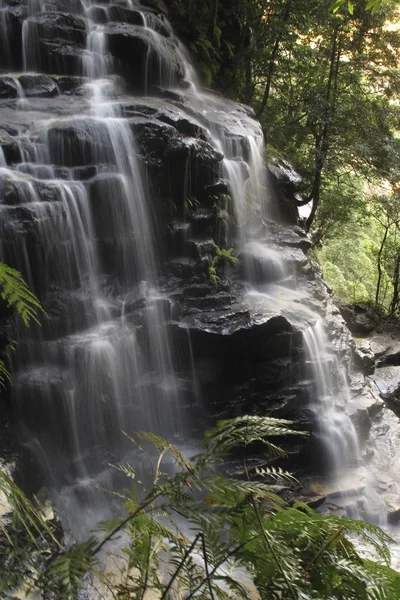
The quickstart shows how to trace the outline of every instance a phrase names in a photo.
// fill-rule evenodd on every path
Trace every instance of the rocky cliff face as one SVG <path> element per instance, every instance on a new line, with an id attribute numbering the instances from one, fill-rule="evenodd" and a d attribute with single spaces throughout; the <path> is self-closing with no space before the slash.
<path id="1" fill-rule="evenodd" d="M 79 0 L 51 0 L 36 3 L 7 0 L 0 12 L 0 164 L 0 217 L 1 259 L 21 270 L 43 303 L 47 316 L 40 329 L 18 330 L 20 341 L 15 363 L 14 399 L 20 433 L 50 477 L 60 485 L 100 469 L 117 455 L 115 440 L 120 429 L 150 427 L 172 436 L 194 437 L 211 418 L 254 413 L 294 419 L 300 428 L 315 431 L 317 418 L 311 399 L 317 395 L 315 375 L 304 341 L 304 332 L 324 318 L 333 354 L 349 365 L 349 333 L 322 280 L 318 267 L 308 258 L 309 240 L 297 222 L 291 181 L 284 169 L 262 165 L 262 133 L 249 108 L 196 89 L 191 66 L 165 17 L 152 3 L 114 2 L 93 5 Z M 356 380 L 346 410 L 365 433 L 379 404 L 374 395 Z M 309 461 L 317 442 L 312 437 L 295 448 Z M 97 454 L 97 467 L 93 467 L 93 448 Z M 50 469 L 47 456 L 56 457 Z"/>

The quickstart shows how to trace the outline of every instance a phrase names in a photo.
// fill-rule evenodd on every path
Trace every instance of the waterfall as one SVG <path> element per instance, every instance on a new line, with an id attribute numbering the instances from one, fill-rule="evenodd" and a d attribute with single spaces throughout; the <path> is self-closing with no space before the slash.
<path id="1" fill-rule="evenodd" d="M 40 478 L 77 538 L 115 509 L 95 488 L 117 486 L 116 475 L 109 465 L 137 456 L 122 432 L 150 430 L 183 447 L 204 429 L 208 391 L 223 392 L 231 349 L 223 345 L 232 330 L 232 347 L 251 329 L 260 328 L 233 364 L 248 360 L 250 368 L 264 368 L 275 348 L 257 346 L 278 343 L 281 361 L 306 356 L 307 374 L 296 365 L 275 375 L 290 387 L 289 401 L 277 392 L 273 398 L 284 415 L 291 400 L 310 390 L 306 409 L 313 413 L 317 439 L 333 478 L 361 463 L 356 430 L 345 409 L 350 399 L 345 373 L 330 345 L 322 324 L 323 302 L 315 310 L 308 289 L 309 265 L 302 249 L 308 245 L 303 232 L 290 230 L 288 243 L 283 244 L 276 226 L 268 172 L 263 157 L 265 139 L 251 109 L 201 89 L 187 51 L 175 37 L 166 18 L 139 0 L 48 2 L 37 0 L 22 4 L 16 17 L 12 6 L 0 1 L 0 77 L 5 91 L 0 102 L 0 211 L 1 259 L 21 271 L 48 311 L 41 328 L 18 326 L 18 346 L 13 365 L 13 404 L 16 408 L 19 437 L 34 455 Z M 223 283 L 215 291 L 207 275 L 218 257 L 216 242 L 237 248 L 240 264 L 231 287 Z M 254 392 L 257 401 L 275 381 L 269 380 Z M 207 346 L 215 351 L 212 361 L 204 353 Z"/>
<path id="2" fill-rule="evenodd" d="M 339 362 L 337 355 L 329 350 L 329 345 L 323 322 L 319 320 L 315 325 L 305 330 L 303 334 L 310 375 L 315 384 L 315 389 L 311 399 L 311 407 L 314 412 L 317 425 L 316 436 L 320 443 L 321 448 L 326 454 L 324 467 L 334 482 L 341 477 L 347 469 L 360 467 L 361 461 L 361 456 L 357 434 L 355 426 L 345 411 L 351 401 L 349 389 L 344 368 Z"/>

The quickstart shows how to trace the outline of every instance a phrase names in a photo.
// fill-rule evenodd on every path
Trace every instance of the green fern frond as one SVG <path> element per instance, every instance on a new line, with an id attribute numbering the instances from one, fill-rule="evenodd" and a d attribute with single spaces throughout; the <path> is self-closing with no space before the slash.
<path id="1" fill-rule="evenodd" d="M 274 456 L 285 456 L 285 453 L 279 448 L 271 443 L 267 438 L 274 436 L 299 435 L 308 435 L 303 432 L 298 432 L 288 428 L 293 422 L 268 417 L 252 416 L 244 416 L 233 419 L 219 421 L 215 427 L 205 433 L 204 437 L 205 443 L 213 453 L 226 453 L 238 446 L 246 446 L 255 442 L 262 442 Z"/>
<path id="2" fill-rule="evenodd" d="M 279 467 L 267 466 L 269 467 L 256 467 L 254 470 L 254 475 L 265 478 L 271 478 L 275 480 L 289 483 L 291 485 L 299 485 L 299 481 L 289 473 L 285 471 Z"/>
<path id="3" fill-rule="evenodd" d="M 61 555 L 54 558 L 48 565 L 43 578 L 43 584 L 47 590 L 54 593 L 61 600 L 76 600 L 77 595 L 83 584 L 83 579 L 85 575 L 93 569 L 95 561 L 91 553 L 97 542 L 94 538 L 90 538 L 82 543 L 76 544 L 70 549 L 66 551 Z"/>
<path id="4" fill-rule="evenodd" d="M 5 302 L 8 307 L 15 306 L 17 313 L 22 319 L 27 327 L 32 319 L 39 324 L 37 316 L 40 312 L 44 314 L 44 311 L 38 299 L 29 288 L 19 271 L 9 266 L 4 263 L 0 262 L 0 297 Z"/>
<path id="5" fill-rule="evenodd" d="M 246 498 L 251 497 L 268 501 L 273 507 L 282 506 L 286 503 L 277 493 L 283 489 L 283 486 L 273 485 L 269 485 L 261 482 L 249 481 L 244 481 L 233 479 L 228 479 L 222 476 L 216 474 L 209 479 L 208 486 L 212 495 L 219 503 L 226 504 L 235 505 L 239 502 L 241 502 Z"/>
<path id="6" fill-rule="evenodd" d="M 7 368 L 6 367 L 3 361 L 0 358 L 0 388 L 6 389 L 6 382 L 10 382 L 11 380 L 11 375 Z"/>
<path id="7" fill-rule="evenodd" d="M 137 437 L 141 440 L 148 442 L 155 446 L 160 452 L 166 451 L 172 455 L 175 459 L 180 468 L 190 472 L 194 472 L 195 468 L 192 462 L 174 445 L 170 443 L 162 437 L 151 432 L 136 432 Z"/>
<path id="8" fill-rule="evenodd" d="M 22 528 L 25 532 L 31 543 L 36 546 L 40 546 L 40 539 L 45 539 L 47 536 L 56 546 L 61 547 L 50 526 L 47 522 L 40 510 L 36 508 L 17 485 L 13 481 L 9 475 L 3 471 L 0 471 L 0 490 L 5 496 L 12 511 L 13 528 L 18 529 Z M 12 545 L 15 542 L 11 539 L 6 526 L 0 518 L 0 529 L 7 537 Z"/>

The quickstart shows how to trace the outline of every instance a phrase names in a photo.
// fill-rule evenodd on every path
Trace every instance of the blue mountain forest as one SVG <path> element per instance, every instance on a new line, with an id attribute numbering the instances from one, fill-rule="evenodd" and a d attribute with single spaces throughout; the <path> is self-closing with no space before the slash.
<path id="1" fill-rule="evenodd" d="M 400 598 L 400 170 L 400 8 L 390 0 L 213 0 L 0 0 L 0 418 L 0 597 L 54 600 L 141 599 L 396 600 Z"/>

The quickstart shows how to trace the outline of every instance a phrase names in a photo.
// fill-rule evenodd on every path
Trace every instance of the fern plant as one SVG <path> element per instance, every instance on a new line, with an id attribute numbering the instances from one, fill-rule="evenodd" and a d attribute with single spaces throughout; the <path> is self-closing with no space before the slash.
<path id="1" fill-rule="evenodd" d="M 153 465 L 151 484 L 137 488 L 135 471 L 131 465 L 115 465 L 126 476 L 129 486 L 125 491 L 109 492 L 121 502 L 123 514 L 113 520 L 100 523 L 96 539 L 61 550 L 49 534 L 43 534 L 43 524 L 36 529 L 29 525 L 34 540 L 46 540 L 32 547 L 36 572 L 34 586 L 47 597 L 76 600 L 85 575 L 90 574 L 109 588 L 117 600 L 143 599 L 151 591 L 162 600 L 175 598 L 211 600 L 248 597 L 254 593 L 264 600 L 397 600 L 400 596 L 400 576 L 389 567 L 390 554 L 387 548 L 390 538 L 376 526 L 331 515 L 320 515 L 301 502 L 287 506 L 279 494 L 283 487 L 298 484 L 292 475 L 271 464 L 271 458 L 282 457 L 282 451 L 270 440 L 275 436 L 299 434 L 290 428 L 291 422 L 252 416 L 222 421 L 205 435 L 203 452 L 189 459 L 176 447 L 154 433 L 141 433 L 128 438 L 141 450 L 153 445 L 159 454 Z M 113 584 L 102 573 L 100 556 L 118 539 L 125 559 L 117 559 L 121 571 L 118 584 Z M 239 446 L 243 454 L 243 472 L 240 477 L 226 478 L 220 471 L 221 459 Z M 253 469 L 248 468 L 246 450 L 255 442 L 265 448 L 265 466 Z M 375 553 L 375 560 L 361 558 L 354 543 L 355 535 Z M 17 564 L 21 557 L 13 557 Z M 13 545 L 8 555 L 13 556 Z M 171 472 L 171 460 L 175 467 Z"/>
<path id="2" fill-rule="evenodd" d="M 238 262 L 238 258 L 233 255 L 235 251 L 233 248 L 225 249 L 221 249 L 218 245 L 214 244 L 215 255 L 212 260 L 210 265 L 207 268 L 208 279 L 215 285 L 221 282 L 221 279 L 218 274 L 223 271 L 225 265 L 229 264 L 235 266 Z"/>
<path id="3" fill-rule="evenodd" d="M 10 508 L 10 512 L 8 516 L 0 518 L 0 597 L 22 586 L 33 589 L 37 587 L 46 562 L 54 553 L 65 551 L 59 540 L 60 532 L 55 522 L 47 521 L 41 510 L 25 496 L 7 473 L 0 469 L 0 493 Z"/>
<path id="4" fill-rule="evenodd" d="M 5 302 L 8 307 L 15 307 L 17 313 L 22 319 L 25 325 L 28 326 L 30 321 L 33 320 L 39 323 L 37 316 L 38 312 L 43 312 L 43 309 L 38 299 L 29 288 L 27 284 L 24 280 L 20 272 L 4 263 L 0 262 L 0 297 Z"/>
<path id="5" fill-rule="evenodd" d="M 38 313 L 44 313 L 41 304 L 35 295 L 29 288 L 19 271 L 0 261 L 0 297 L 8 308 L 13 307 L 26 326 L 29 326 L 30 321 L 32 320 L 38 323 Z M 7 346 L 3 351 L 0 357 L 0 387 L 5 387 L 6 382 L 11 380 L 10 374 L 5 365 L 5 359 L 9 356 L 9 352 L 15 349 L 13 342 L 9 342 Z"/>

